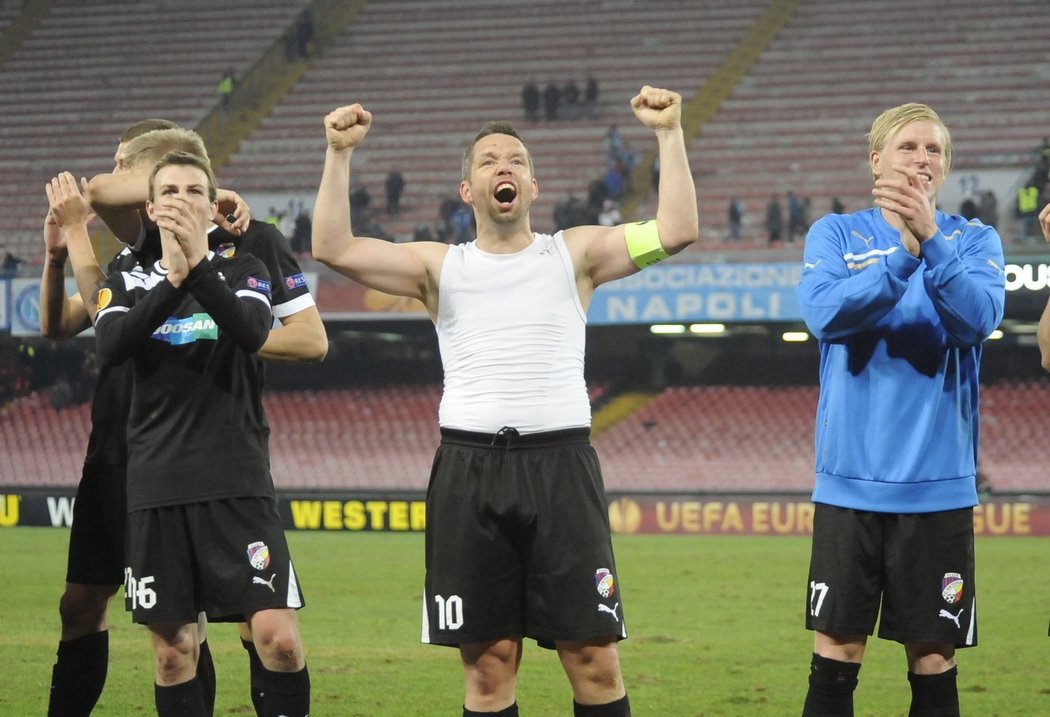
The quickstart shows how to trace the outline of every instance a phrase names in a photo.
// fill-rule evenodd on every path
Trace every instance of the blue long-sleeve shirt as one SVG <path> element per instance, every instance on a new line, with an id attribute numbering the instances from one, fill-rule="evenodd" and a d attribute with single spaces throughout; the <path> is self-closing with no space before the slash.
<path id="1" fill-rule="evenodd" d="M 983 342 L 1002 320 L 1005 297 L 1002 243 L 993 227 L 937 211 L 938 233 L 921 244 L 920 258 L 912 257 L 900 242 L 900 233 L 886 222 L 877 208 L 846 215 L 827 215 L 812 225 L 806 240 L 803 271 L 797 291 L 804 320 L 820 344 L 820 392 L 816 424 L 816 479 L 812 500 L 842 507 L 882 512 L 921 513 L 976 506 L 979 368 Z"/>

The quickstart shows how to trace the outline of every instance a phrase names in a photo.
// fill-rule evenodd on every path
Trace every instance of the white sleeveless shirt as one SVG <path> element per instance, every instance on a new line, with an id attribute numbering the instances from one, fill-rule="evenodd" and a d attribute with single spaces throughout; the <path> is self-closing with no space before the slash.
<path id="1" fill-rule="evenodd" d="M 586 316 L 578 294 L 571 258 L 560 232 L 553 236 L 535 233 L 533 244 L 514 254 L 491 254 L 478 249 L 475 242 L 450 247 L 441 269 L 436 327 L 444 372 L 444 389 L 439 411 L 439 426 L 491 434 L 508 425 L 523 434 L 590 426 L 590 407 L 584 376 L 584 357 Z"/>

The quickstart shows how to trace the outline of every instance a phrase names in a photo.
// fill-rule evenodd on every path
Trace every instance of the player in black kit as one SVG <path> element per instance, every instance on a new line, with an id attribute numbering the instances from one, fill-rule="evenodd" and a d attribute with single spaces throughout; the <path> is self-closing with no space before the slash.
<path id="1" fill-rule="evenodd" d="M 103 690 L 108 664 L 108 605 L 123 579 L 125 514 L 124 479 L 126 457 L 125 430 L 130 384 L 126 365 L 101 368 L 92 407 L 92 433 L 75 504 L 66 587 L 61 602 L 62 636 L 52 677 L 49 716 L 77 717 L 90 714 Z M 88 207 L 71 174 L 58 175 L 47 187 L 51 206 L 44 229 L 47 254 L 41 286 L 41 328 L 46 337 L 70 338 L 91 325 L 94 313 L 93 294 L 106 275 L 142 264 L 149 267 L 160 255 L 157 230 L 144 231 L 138 210 L 145 202 L 149 171 L 164 152 L 174 148 L 205 155 L 200 137 L 165 120 L 144 120 L 129 127 L 119 141 L 113 174 L 96 176 L 90 183 L 92 207 Z M 328 340 L 303 275 L 285 239 L 274 226 L 251 220 L 248 208 L 234 192 L 219 190 L 224 203 L 209 238 L 221 254 L 251 253 L 261 258 L 273 279 L 273 311 L 282 326 L 272 330 L 259 355 L 269 361 L 318 361 L 324 358 Z M 93 208 L 128 245 L 114 257 L 104 272 L 98 265 L 87 237 L 86 219 Z M 261 715 L 263 670 L 252 642 L 241 639 L 250 657 L 253 703 Z M 210 702 L 214 697 L 214 679 L 207 642 L 203 642 L 198 666 Z M 80 292 L 65 296 L 63 268 L 71 262 Z M 234 217 L 232 222 L 221 217 L 228 212 Z"/>
<path id="2" fill-rule="evenodd" d="M 152 172 L 147 213 L 160 229 L 162 259 L 153 265 L 109 276 L 98 294 L 96 332 L 100 361 L 107 366 L 131 360 L 134 383 L 128 427 L 128 551 L 125 584 L 126 601 L 135 621 L 148 625 L 155 650 L 157 714 L 202 715 L 209 713 L 195 673 L 198 639 L 197 612 L 202 609 L 211 621 L 249 621 L 266 674 L 263 715 L 303 717 L 309 713 L 309 679 L 295 613 L 304 604 L 276 509 L 268 455 L 269 428 L 261 404 L 262 364 L 256 353 L 268 336 L 271 320 L 269 273 L 259 259 L 246 255 L 223 258 L 208 249 L 207 228 L 216 208 L 214 182 L 208 162 L 188 153 L 168 154 Z"/>

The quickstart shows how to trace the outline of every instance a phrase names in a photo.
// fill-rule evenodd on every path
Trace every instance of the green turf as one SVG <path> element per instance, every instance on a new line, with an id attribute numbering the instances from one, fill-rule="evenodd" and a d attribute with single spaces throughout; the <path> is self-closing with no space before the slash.
<path id="1" fill-rule="evenodd" d="M 805 690 L 812 636 L 802 628 L 808 538 L 705 536 L 624 536 L 616 539 L 621 586 L 631 638 L 621 645 L 623 669 L 636 717 L 798 715 Z M 418 644 L 423 543 L 420 535 L 325 533 L 290 533 L 290 542 L 309 605 L 300 614 L 313 683 L 313 716 L 459 715 L 463 681 L 454 650 Z M 1050 715 L 1050 686 L 1046 558 L 1050 542 L 1041 538 L 987 538 L 977 541 L 981 647 L 959 653 L 962 713 L 984 717 Z M 63 574 L 68 531 L 48 527 L 1 530 L 4 625 L 0 637 L 0 715 L 44 715 L 58 629 L 57 604 Z M 127 716 L 153 714 L 151 658 L 144 629 L 131 625 L 120 604 L 112 611 L 111 674 L 96 714 Z M 898 644 L 871 640 L 855 699 L 857 716 L 883 717 L 907 714 L 908 693 L 902 649 Z M 569 690 L 554 654 L 528 643 L 517 690 L 523 715 L 571 715 Z M 219 679 L 217 715 L 252 715 L 247 694 L 247 662 L 232 625 L 213 625 L 209 634 Z"/>

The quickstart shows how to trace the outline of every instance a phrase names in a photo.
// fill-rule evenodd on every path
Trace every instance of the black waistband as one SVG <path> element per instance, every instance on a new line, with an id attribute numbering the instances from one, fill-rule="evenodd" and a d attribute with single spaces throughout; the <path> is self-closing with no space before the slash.
<path id="1" fill-rule="evenodd" d="M 521 434 L 514 427 L 503 427 L 496 433 L 475 432 L 442 427 L 440 431 L 443 443 L 483 447 L 497 447 L 503 450 L 527 449 L 589 442 L 590 428 L 580 427 L 525 434 Z"/>

